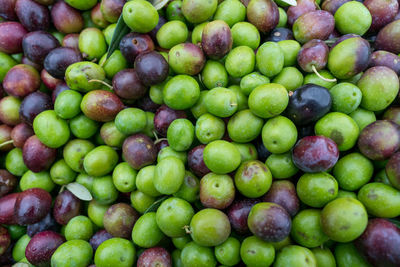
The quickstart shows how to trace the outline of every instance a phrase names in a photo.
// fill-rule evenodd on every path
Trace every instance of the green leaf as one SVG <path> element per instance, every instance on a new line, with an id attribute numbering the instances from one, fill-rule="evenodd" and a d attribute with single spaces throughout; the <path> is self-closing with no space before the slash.
<path id="1" fill-rule="evenodd" d="M 388 219 L 388 220 L 398 227 L 399 229 L 400 227 L 400 221 L 393 219 Z"/>
<path id="2" fill-rule="evenodd" d="M 107 52 L 107 59 L 109 58 L 116 49 L 118 49 L 120 42 L 124 36 L 130 32 L 130 30 L 129 28 L 124 21 L 123 18 L 122 13 L 118 20 L 116 27 L 114 31 L 112 39 Z"/>
<path id="3" fill-rule="evenodd" d="M 88 190 L 87 188 L 80 184 L 75 182 L 71 183 L 69 183 L 66 187 L 68 190 L 78 198 L 84 201 L 90 201 L 93 199 L 91 194 Z"/>
<path id="4" fill-rule="evenodd" d="M 155 212 L 164 200 L 165 200 L 170 196 L 163 196 L 161 197 L 154 202 L 144 213 L 145 214 L 149 212 Z"/>
<path id="5" fill-rule="evenodd" d="M 170 0 L 149 0 L 156 9 L 157 10 L 159 10 L 163 8 L 169 1 Z"/>

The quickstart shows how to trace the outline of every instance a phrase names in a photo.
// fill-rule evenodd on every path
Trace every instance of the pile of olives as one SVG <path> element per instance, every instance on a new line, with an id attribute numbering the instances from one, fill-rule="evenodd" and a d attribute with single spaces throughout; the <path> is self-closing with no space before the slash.
<path id="1" fill-rule="evenodd" d="M 398 0 L 152 0 L 0 0 L 0 266 L 105 267 L 212 267 L 216 266 L 281 267 L 383 267 L 400 266 L 400 100 L 399 94 L 400 54 L 400 16 Z"/>

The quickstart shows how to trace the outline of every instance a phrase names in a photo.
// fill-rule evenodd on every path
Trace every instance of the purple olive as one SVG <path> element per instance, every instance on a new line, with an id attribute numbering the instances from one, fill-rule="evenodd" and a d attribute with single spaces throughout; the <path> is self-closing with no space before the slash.
<path id="1" fill-rule="evenodd" d="M 60 228 L 56 221 L 55 220 L 51 215 L 50 211 L 43 219 L 38 222 L 33 224 L 29 224 L 27 227 L 27 235 L 31 237 L 32 237 L 38 233 L 47 230 L 56 231 L 56 232 L 60 230 Z"/>
<path id="2" fill-rule="evenodd" d="M 26 140 L 33 135 L 34 135 L 34 132 L 32 128 L 28 125 L 24 123 L 20 123 L 14 127 L 11 133 L 11 138 L 13 139 L 13 143 L 15 147 L 22 148 Z"/>
<path id="3" fill-rule="evenodd" d="M 154 121 L 154 125 L 155 129 L 160 135 L 165 136 L 166 136 L 169 125 L 176 119 L 181 118 L 185 118 L 187 117 L 185 111 L 182 111 L 174 110 L 165 105 L 162 105 L 157 111 L 155 114 Z"/>
<path id="4" fill-rule="evenodd" d="M 386 120 L 379 120 L 370 124 L 363 129 L 360 134 L 358 141 L 358 147 L 363 155 L 373 160 L 383 160 L 387 159 L 393 155 L 400 147 L 400 126 L 392 121 Z"/>
<path id="5" fill-rule="evenodd" d="M 139 215 L 136 210 L 133 209 L 130 205 L 123 203 L 118 203 L 111 206 L 104 215 L 103 219 L 104 227 L 108 233 L 115 237 L 119 237 L 129 239 L 131 236 L 133 227 L 139 217 Z"/>
<path id="6" fill-rule="evenodd" d="M 363 3 L 368 9 L 371 14 L 372 18 L 372 22 L 369 31 L 373 32 L 377 32 L 383 27 L 393 21 L 399 10 L 399 4 L 397 0 L 365 0 Z"/>
<path id="7" fill-rule="evenodd" d="M 322 136 L 308 136 L 301 139 L 295 146 L 292 153 L 293 162 L 297 167 L 305 172 L 311 172 L 311 173 L 327 171 L 335 165 L 339 157 L 339 151 L 337 146 L 335 142 L 329 138 Z"/>
<path id="8" fill-rule="evenodd" d="M 146 34 L 132 33 L 130 33 L 125 36 L 122 39 L 119 46 L 121 52 L 128 62 L 133 64 L 137 56 L 141 53 L 152 51 L 153 51 L 155 47 L 153 42 L 150 36 Z"/>
<path id="9" fill-rule="evenodd" d="M 333 15 L 336 13 L 337 9 L 343 5 L 344 4 L 350 1 L 351 0 L 327 0 L 323 2 L 321 7 L 323 11 L 324 10 L 329 12 Z"/>
<path id="10" fill-rule="evenodd" d="M 383 50 L 394 53 L 395 54 L 399 54 L 400 52 L 400 31 L 398 30 L 400 26 L 400 20 L 396 20 L 384 26 L 379 32 L 376 38 L 375 43 L 375 49 L 378 50 Z"/>
<path id="11" fill-rule="evenodd" d="M 281 181 L 276 181 L 272 183 L 271 187 L 267 193 L 267 194 L 263 196 L 262 200 L 265 202 L 271 202 L 279 205 L 286 209 L 288 213 L 292 216 L 296 215 L 299 210 L 299 199 L 296 192 L 296 189 L 293 183 L 287 180 Z"/>
<path id="12" fill-rule="evenodd" d="M 9 54 L 18 53 L 22 52 L 22 41 L 23 37 L 27 34 L 27 30 L 20 23 L 16 22 L 2 22 L 4 23 L 0 23 L 0 52 L 8 53 Z"/>
<path id="13" fill-rule="evenodd" d="M 23 155 L 23 159 L 25 164 L 31 171 L 36 172 L 40 172 L 49 168 L 56 159 L 57 150 L 52 148 L 48 147 L 39 141 L 35 134 L 27 139 L 22 149 Z"/>
<path id="14" fill-rule="evenodd" d="M 211 22 L 207 23 L 203 30 L 202 34 L 202 38 L 201 45 L 204 52 L 209 58 L 214 59 L 219 59 L 223 58 L 227 54 L 228 54 L 232 47 L 233 41 L 231 31 L 229 25 L 225 22 L 221 20 L 216 20 Z"/>
<path id="15" fill-rule="evenodd" d="M 77 34 L 71 33 L 73 34 L 69 34 L 65 35 L 62 41 L 62 46 L 65 47 L 72 48 L 78 51 L 79 51 L 79 34 Z"/>
<path id="16" fill-rule="evenodd" d="M 153 266 L 166 267 L 172 267 L 172 261 L 171 256 L 167 250 L 165 248 L 161 247 L 154 247 L 144 250 L 143 252 L 139 257 L 137 263 L 137 267 L 149 267 Z"/>
<path id="17" fill-rule="evenodd" d="M 326 67 L 328 59 L 329 51 L 329 47 L 322 41 L 318 39 L 313 39 L 304 44 L 298 53 L 297 57 L 297 61 L 300 67 L 306 72 L 313 72 L 313 65 L 316 70 L 320 70 Z"/>
<path id="18" fill-rule="evenodd" d="M 81 201 L 73 194 L 68 190 L 65 190 L 56 196 L 54 203 L 53 212 L 53 216 L 57 223 L 62 224 L 60 225 L 65 225 L 74 217 L 79 215 L 80 214 L 81 206 Z"/>
<path id="19" fill-rule="evenodd" d="M 1 124 L 0 127 L 0 143 L 11 141 L 11 136 L 12 128 L 9 126 L 5 124 Z M 3 144 L 0 148 L 0 151 L 8 151 L 14 148 L 14 147 L 13 143 L 8 143 L 4 145 Z"/>
<path id="20" fill-rule="evenodd" d="M 21 104 L 19 113 L 22 120 L 22 121 L 31 126 L 33 123 L 33 121 L 38 114 L 46 110 L 52 109 L 53 106 L 51 100 L 50 96 L 46 94 L 39 91 L 32 93 L 25 97 Z"/>
<path id="21" fill-rule="evenodd" d="M 370 67 L 379 66 L 385 66 L 391 69 L 396 72 L 397 75 L 400 75 L 400 58 L 395 54 L 383 50 L 379 50 L 372 53 L 371 56 L 369 64 Z"/>
<path id="22" fill-rule="evenodd" d="M 144 96 L 147 91 L 147 87 L 143 84 L 138 75 L 137 71 L 134 69 L 124 69 L 115 74 L 112 81 L 113 88 L 116 94 L 120 97 L 124 99 L 131 100 L 135 100 L 140 98 Z"/>
<path id="23" fill-rule="evenodd" d="M 18 183 L 17 178 L 6 170 L 0 169 L 0 197 L 2 197 L 13 191 L 17 184 Z"/>
<path id="24" fill-rule="evenodd" d="M 302 15 L 312 11 L 316 10 L 316 4 L 314 0 L 298 0 L 296 6 L 290 6 L 287 11 L 288 23 L 289 25 L 293 25 L 296 20 Z"/>
<path id="25" fill-rule="evenodd" d="M 279 22 L 279 11 L 277 6 L 274 1 L 270 0 L 252 0 L 247 7 L 247 17 L 248 21 L 257 27 L 257 29 L 263 33 L 268 33 L 276 27 Z"/>
<path id="26" fill-rule="evenodd" d="M 65 238 L 59 234 L 55 232 L 51 231 L 44 231 L 37 234 L 31 239 L 26 247 L 25 252 L 26 259 L 32 264 L 38 266 L 45 266 L 50 264 L 51 257 L 55 251 L 59 246 L 65 242 Z"/>
<path id="27" fill-rule="evenodd" d="M 124 141 L 122 151 L 123 149 L 123 157 L 133 168 L 138 170 L 145 166 L 149 165 L 155 162 L 157 156 L 157 152 L 153 141 L 147 136 L 143 134 L 136 134 L 129 137 Z"/>
<path id="28" fill-rule="evenodd" d="M 63 1 L 59 1 L 51 7 L 51 15 L 53 23 L 56 29 L 60 32 L 66 34 L 75 33 L 79 33 L 83 29 L 84 25 L 84 21 L 83 17 L 80 12 Z"/>
<path id="29" fill-rule="evenodd" d="M 199 145 L 190 150 L 188 154 L 188 165 L 195 175 L 201 178 L 202 177 L 207 174 L 211 172 L 205 164 L 203 158 L 203 154 L 205 146 L 206 145 Z"/>
<path id="30" fill-rule="evenodd" d="M 138 76 L 143 83 L 148 86 L 158 84 L 164 81 L 168 76 L 169 71 L 169 67 L 168 63 L 163 56 L 159 53 L 155 51 L 144 53 L 139 54 L 136 58 L 134 64 L 135 69 Z"/>
<path id="31" fill-rule="evenodd" d="M 17 0 L 15 7 L 15 11 L 21 23 L 24 27 L 30 31 L 47 30 L 50 25 L 50 14 L 48 8 L 32 0 Z"/>
<path id="32" fill-rule="evenodd" d="M 35 31 L 29 33 L 24 36 L 22 43 L 23 51 L 25 56 L 29 59 L 35 63 L 42 64 L 48 54 L 54 49 L 60 46 L 59 42 L 54 36 L 47 32 L 43 31 Z"/>
<path id="33" fill-rule="evenodd" d="M 49 212 L 51 208 L 52 199 L 49 193 L 43 189 L 39 188 L 31 188 L 19 193 L 15 201 L 14 214 L 17 223 L 21 225 L 26 225 L 36 223 L 45 217 Z"/>
<path id="34" fill-rule="evenodd" d="M 7 73 L 3 81 L 3 86 L 5 91 L 9 94 L 18 97 L 24 97 L 33 92 L 37 90 L 40 86 L 40 76 L 37 70 L 32 67 L 28 65 L 23 64 L 19 64 L 10 69 Z"/>
<path id="35" fill-rule="evenodd" d="M 109 239 L 113 238 L 113 236 L 104 229 L 100 230 L 93 235 L 89 241 L 91 246 L 92 246 L 94 252 L 97 248 L 101 245 L 100 244 Z"/>
<path id="36" fill-rule="evenodd" d="M 64 79 L 66 69 L 72 64 L 78 62 L 82 61 L 82 57 L 80 52 L 72 48 L 62 47 L 58 47 L 60 48 L 53 49 L 46 57 L 44 61 L 44 67 L 48 73 L 58 79 Z"/>
<path id="37" fill-rule="evenodd" d="M 247 223 L 248 217 L 248 216 L 252 207 L 256 204 L 260 202 L 259 200 L 255 199 L 242 199 L 240 200 L 235 200 L 232 205 L 228 208 L 227 214 L 232 227 L 237 233 L 241 234 L 245 234 L 249 233 L 248 222 Z"/>
<path id="38" fill-rule="evenodd" d="M 70 89 L 65 82 L 61 82 L 63 83 L 58 84 L 55 89 L 52 93 L 52 103 L 54 104 L 57 97 L 60 93 L 66 90 L 70 90 Z"/>
<path id="39" fill-rule="evenodd" d="M 43 83 L 48 89 L 53 90 L 55 89 L 58 84 L 64 82 L 60 79 L 58 79 L 49 74 L 46 69 L 42 69 L 41 73 L 40 74 L 41 79 Z"/>
<path id="40" fill-rule="evenodd" d="M 18 20 L 18 18 L 15 12 L 15 6 L 16 0 L 0 0 L 0 17 L 8 21 L 14 21 Z"/>
<path id="41" fill-rule="evenodd" d="M 14 211 L 16 200 L 18 196 L 21 193 L 12 193 L 7 195 L 0 198 L 0 223 L 3 224 L 11 225 L 12 224 L 16 224 L 16 221 L 14 215 Z"/>

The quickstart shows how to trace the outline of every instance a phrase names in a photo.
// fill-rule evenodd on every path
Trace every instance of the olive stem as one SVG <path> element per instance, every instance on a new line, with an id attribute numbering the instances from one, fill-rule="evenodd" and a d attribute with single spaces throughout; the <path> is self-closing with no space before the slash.
<path id="1" fill-rule="evenodd" d="M 5 146 L 9 144 L 11 144 L 15 141 L 11 140 L 8 140 L 10 141 L 6 141 L 0 144 L 0 148 Z"/>
<path id="2" fill-rule="evenodd" d="M 161 143 L 159 142 L 166 140 L 164 141 L 168 141 L 168 139 L 166 138 L 156 138 L 156 141 L 153 143 L 156 144 Z"/>
<path id="3" fill-rule="evenodd" d="M 88 81 L 89 83 L 96 82 L 101 83 L 106 86 L 110 89 L 112 90 L 113 88 L 112 86 L 104 81 L 95 79 L 90 80 Z"/>
<path id="4" fill-rule="evenodd" d="M 317 70 L 314 65 L 312 65 L 312 69 L 315 74 L 321 79 L 328 82 L 336 82 L 337 80 L 336 78 L 332 79 L 326 78 L 321 75 Z"/>
<path id="5" fill-rule="evenodd" d="M 186 234 L 191 234 L 192 233 L 190 229 L 190 226 L 186 225 L 184 226 L 183 227 L 184 231 L 185 229 Z"/>

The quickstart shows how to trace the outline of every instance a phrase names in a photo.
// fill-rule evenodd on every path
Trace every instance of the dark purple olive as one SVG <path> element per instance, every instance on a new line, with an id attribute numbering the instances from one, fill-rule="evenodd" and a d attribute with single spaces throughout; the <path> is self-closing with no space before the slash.
<path id="1" fill-rule="evenodd" d="M 163 16 L 159 16 L 159 18 L 158 22 L 156 26 L 153 30 L 148 33 L 147 34 L 152 38 L 153 42 L 157 42 L 156 35 L 159 30 L 167 21 Z"/>
<path id="2" fill-rule="evenodd" d="M 400 147 L 400 126 L 392 121 L 388 120 L 379 120 L 370 124 L 363 129 L 360 134 L 358 141 L 358 147 L 363 155 L 373 160 L 384 160 L 390 158 Z"/>
<path id="3" fill-rule="evenodd" d="M 148 86 L 158 84 L 164 81 L 168 76 L 169 71 L 169 67 L 168 63 L 163 56 L 159 53 L 155 51 L 151 51 L 151 52 L 139 54 L 136 58 L 134 64 L 135 69 L 138 76 L 143 83 Z"/>
<path id="4" fill-rule="evenodd" d="M 172 261 L 171 256 L 167 250 L 165 248 L 161 247 L 154 247 L 144 250 L 143 252 L 139 257 L 137 263 L 137 267 L 150 267 L 154 266 L 161 267 L 172 267 Z"/>
<path id="5" fill-rule="evenodd" d="M 40 113 L 43 111 L 51 109 L 53 107 L 50 96 L 42 92 L 38 91 L 32 93 L 25 97 L 21 104 L 19 112 L 21 120 L 27 124 L 31 126 L 32 126 L 34 118 Z"/>
<path id="6" fill-rule="evenodd" d="M 144 85 L 140 79 L 136 70 L 134 69 L 124 69 L 115 74 L 112 81 L 113 88 L 116 94 L 120 97 L 124 99 L 130 100 L 134 100 L 138 99 L 142 97 L 146 94 L 148 88 Z"/>
<path id="7" fill-rule="evenodd" d="M 272 153 L 269 151 L 267 149 L 264 145 L 261 136 L 254 141 L 254 144 L 257 150 L 258 158 L 260 161 L 265 162 L 266 160 Z"/>
<path id="8" fill-rule="evenodd" d="M 283 180 L 281 181 L 276 181 L 272 183 L 271 187 L 267 193 L 267 194 L 262 197 L 262 201 L 275 203 L 285 208 L 288 213 L 292 216 L 296 215 L 299 210 L 299 199 L 296 192 L 296 189 L 293 183 L 287 180 Z"/>
<path id="9" fill-rule="evenodd" d="M 103 13 L 104 17 L 108 22 L 112 23 L 116 23 L 122 12 L 122 9 L 126 1 L 127 0 L 102 0 L 101 3 L 101 12 Z"/>
<path id="10" fill-rule="evenodd" d="M 158 152 L 158 153 L 164 148 L 169 146 L 169 144 L 167 140 L 164 140 L 160 139 L 155 142 L 155 146 Z M 189 154 L 188 156 L 188 163 L 189 161 Z"/>
<path id="11" fill-rule="evenodd" d="M 247 222 L 248 216 L 252 207 L 256 204 L 260 202 L 259 200 L 255 199 L 242 199 L 240 200 L 235 200 L 232 205 L 228 208 L 227 214 L 232 227 L 236 232 L 243 235 L 249 233 L 248 223 Z"/>
<path id="12" fill-rule="evenodd" d="M 11 136 L 12 128 L 9 126 L 4 124 L 0 124 L 0 144 L 1 144 L 5 142 L 11 141 Z M 0 151 L 8 151 L 14 148 L 13 143 L 9 143 L 5 144 L 2 144 L 4 145 L 0 146 Z"/>
<path id="13" fill-rule="evenodd" d="M 252 0 L 247 7 L 247 18 L 249 22 L 256 26 L 259 31 L 263 33 L 267 33 L 274 29 L 279 22 L 279 11 L 277 6 L 274 1 L 270 0 Z"/>
<path id="14" fill-rule="evenodd" d="M 43 189 L 39 188 L 31 188 L 19 193 L 15 202 L 14 212 L 14 216 L 16 221 L 19 225 L 26 225 L 36 223 L 43 219 L 49 212 L 51 208 L 52 199 L 49 193 Z"/>
<path id="15" fill-rule="evenodd" d="M 398 30 L 400 26 L 400 20 L 396 20 L 388 24 L 381 29 L 378 34 L 374 45 L 376 50 L 383 50 L 394 53 L 395 54 L 399 54 L 400 52 L 400 31 Z"/>
<path id="16" fill-rule="evenodd" d="M 18 18 L 15 12 L 15 6 L 16 0 L 0 0 L 0 17 L 8 21 L 14 21 L 18 20 Z"/>
<path id="17" fill-rule="evenodd" d="M 73 34 L 69 34 L 65 35 L 62 41 L 62 46 L 65 47 L 71 48 L 76 50 L 79 51 L 79 34 L 71 33 Z"/>
<path id="18" fill-rule="evenodd" d="M 95 252 L 100 245 L 100 244 L 109 239 L 113 238 L 113 236 L 104 229 L 100 230 L 93 235 L 89 241 L 92 247 Z"/>
<path id="19" fill-rule="evenodd" d="M 185 118 L 187 117 L 185 111 L 182 111 L 174 110 L 165 105 L 162 105 L 157 111 L 155 114 L 154 121 L 154 127 L 157 132 L 158 133 L 163 136 L 166 136 L 169 125 L 176 119 L 181 118 Z"/>
<path id="20" fill-rule="evenodd" d="M 23 39 L 22 43 L 24 55 L 34 62 L 40 64 L 42 64 L 48 54 L 51 51 L 61 45 L 60 44 L 59 41 L 51 34 L 44 31 L 34 31 L 36 32 L 31 32 L 26 35 Z"/>
<path id="21" fill-rule="evenodd" d="M 313 72 L 313 65 L 316 70 L 320 70 L 326 67 L 328 59 L 329 51 L 329 47 L 322 41 L 317 39 L 313 39 L 304 44 L 300 50 L 297 56 L 297 61 L 302 70 L 306 72 Z"/>
<path id="22" fill-rule="evenodd" d="M 201 178 L 202 177 L 207 174 L 211 172 L 205 164 L 203 158 L 203 154 L 205 146 L 206 145 L 199 145 L 190 150 L 188 154 L 188 165 L 195 175 Z"/>
<path id="23" fill-rule="evenodd" d="M 2 197 L 13 191 L 16 186 L 18 183 L 17 178 L 6 170 L 0 169 L 0 197 Z"/>
<path id="24" fill-rule="evenodd" d="M 400 125 L 400 107 L 391 107 L 387 109 L 383 115 L 382 119 L 389 120 L 391 120 L 397 124 Z"/>
<path id="25" fill-rule="evenodd" d="M 398 152 L 391 156 L 385 167 L 385 170 L 387 177 L 389 180 L 392 186 L 398 189 L 400 189 L 400 152 Z"/>
<path id="26" fill-rule="evenodd" d="M 368 9 L 371 14 L 372 18 L 372 22 L 369 31 L 373 32 L 377 32 L 383 27 L 393 21 L 399 10 L 399 4 L 397 0 L 366 0 L 362 2 Z"/>
<path id="27" fill-rule="evenodd" d="M 330 110 L 332 103 L 332 98 L 328 90 L 324 87 L 313 84 L 307 84 L 295 90 L 289 98 L 289 103 L 286 110 L 286 116 L 292 120 L 296 125 L 306 125 L 312 122 L 316 121 L 325 115 Z"/>
<path id="28" fill-rule="evenodd" d="M 293 40 L 294 38 L 293 33 L 290 29 L 286 28 L 274 28 L 276 29 L 272 30 L 268 37 L 265 40 L 265 42 L 270 41 L 274 42 L 278 42 L 284 40 Z"/>
<path id="29" fill-rule="evenodd" d="M 18 53 L 22 52 L 22 41 L 23 37 L 27 34 L 27 30 L 20 23 L 16 22 L 3 22 L 1 23 L 0 24 L 0 52 L 2 52 L 10 54 Z"/>
<path id="30" fill-rule="evenodd" d="M 6 252 L 11 243 L 11 237 L 8 231 L 5 227 L 1 226 L 0 227 L 0 258 Z"/>
<path id="31" fill-rule="evenodd" d="M 369 64 L 370 67 L 379 66 L 385 66 L 391 69 L 396 72 L 397 75 L 400 75 L 400 58 L 395 54 L 383 50 L 379 50 L 372 53 L 371 56 Z"/>
<path id="32" fill-rule="evenodd" d="M 7 225 L 16 224 L 16 221 L 14 215 L 14 211 L 16 200 L 18 196 L 21 193 L 12 193 L 7 195 L 0 198 L 0 224 L 5 224 Z"/>
<path id="33" fill-rule="evenodd" d="M 252 207 L 248 217 L 248 225 L 250 230 L 254 235 L 263 240 L 269 242 L 279 242 L 283 240 L 290 234 L 291 226 L 291 218 L 288 212 L 281 206 L 277 204 L 269 202 L 262 202 L 258 203 Z"/>
<path id="34" fill-rule="evenodd" d="M 83 29 L 84 23 L 83 17 L 80 12 L 67 4 L 63 1 L 59 1 L 51 7 L 51 15 L 53 23 L 56 29 L 60 32 L 66 34 L 75 33 L 79 33 Z"/>
<path id="35" fill-rule="evenodd" d="M 33 224 L 29 224 L 27 227 L 27 235 L 31 237 L 32 237 L 38 233 L 44 231 L 48 230 L 55 231 L 59 231 L 60 229 L 60 227 L 59 226 L 51 215 L 51 213 L 48 213 L 43 219 L 38 222 Z"/>
<path id="36" fill-rule="evenodd" d="M 72 48 L 62 47 L 58 47 L 60 48 L 53 49 L 46 57 L 44 61 L 44 67 L 49 73 L 51 75 L 59 79 L 64 79 L 66 68 L 67 70 L 68 66 L 74 63 L 82 61 L 82 57 L 79 51 Z"/>
<path id="37" fill-rule="evenodd" d="M 7 73 L 3 81 L 3 86 L 5 91 L 9 94 L 18 97 L 24 97 L 31 93 L 36 91 L 40 86 L 40 76 L 36 69 L 30 66 L 22 64 L 19 64 L 10 69 Z"/>
<path id="38" fill-rule="evenodd" d="M 150 95 L 145 95 L 145 96 L 139 99 L 135 103 L 137 107 L 145 111 L 146 111 L 150 112 L 155 113 L 157 110 L 161 105 L 154 103 L 149 96 Z"/>
<path id="39" fill-rule="evenodd" d="M 129 239 L 131 236 L 133 227 L 139 217 L 139 215 L 137 211 L 133 209 L 130 205 L 123 203 L 117 203 L 108 208 L 106 213 L 104 215 L 103 219 L 104 227 L 108 233 L 115 237 L 119 237 Z"/>
<path id="40" fill-rule="evenodd" d="M 336 163 L 339 157 L 339 151 L 337 146 L 335 142 L 329 138 L 322 136 L 308 136 L 301 139 L 295 146 L 292 153 L 292 158 L 294 163 L 297 167 L 305 172 L 313 173 L 326 171 L 333 167 Z"/>
<path id="41" fill-rule="evenodd" d="M 50 25 L 50 14 L 48 8 L 32 0 L 17 0 L 15 7 L 15 10 L 20 22 L 24 27 L 30 31 L 47 30 Z"/>
<path id="42" fill-rule="evenodd" d="M 321 7 L 323 11 L 324 10 L 327 11 L 333 15 L 336 13 L 337 9 L 343 5 L 344 4 L 350 1 L 351 0 L 327 0 L 323 2 Z"/>
<path id="43" fill-rule="evenodd" d="M 153 51 L 155 47 L 153 42 L 150 36 L 146 34 L 132 33 L 130 33 L 125 36 L 122 39 L 119 46 L 121 52 L 128 62 L 133 64 L 137 56 L 141 53 L 146 52 Z"/>
<path id="44" fill-rule="evenodd" d="M 298 0 L 296 6 L 290 6 L 287 11 L 288 22 L 289 26 L 293 25 L 296 20 L 302 15 L 309 12 L 316 10 L 316 4 L 314 0 Z"/>
<path id="45" fill-rule="evenodd" d="M 53 216 L 56 222 L 62 225 L 66 225 L 72 218 L 79 215 L 80 214 L 81 206 L 81 201 L 73 194 L 70 191 L 66 190 L 62 191 L 64 192 L 59 193 L 55 199 L 54 203 L 53 212 Z"/>
<path id="46" fill-rule="evenodd" d="M 332 14 L 326 11 L 321 10 L 317 10 L 306 13 L 301 16 L 294 22 L 293 27 L 293 33 L 296 40 L 301 43 L 305 43 L 313 39 L 326 40 L 331 34 L 335 27 L 335 20 Z"/>
<path id="47" fill-rule="evenodd" d="M 58 84 L 64 82 L 62 81 L 64 80 L 58 79 L 49 74 L 46 70 L 47 69 L 42 69 L 40 76 L 43 83 L 48 89 L 53 90 L 55 89 Z"/>
<path id="48" fill-rule="evenodd" d="M 400 259 L 400 254 L 398 249 L 400 245 L 400 229 L 394 224 L 382 218 L 376 218 L 369 221 L 366 229 L 360 237 L 355 241 L 355 245 L 358 250 L 373 266 L 380 267 L 392 267 L 398 266 Z"/>
<path id="49" fill-rule="evenodd" d="M 66 90 L 70 90 L 70 89 L 65 82 L 61 82 L 63 83 L 58 84 L 55 89 L 54 91 L 53 89 L 52 96 L 52 103 L 54 104 L 57 97 L 60 93 Z"/>
<path id="50" fill-rule="evenodd" d="M 31 66 L 32 67 L 38 71 L 40 72 L 43 68 L 42 64 L 38 63 L 36 63 L 32 61 L 25 56 L 22 56 L 21 63 L 27 65 Z"/>
<path id="51" fill-rule="evenodd" d="M 31 171 L 36 172 L 40 172 L 49 168 L 55 160 L 57 152 L 56 149 L 50 148 L 45 145 L 34 135 L 27 139 L 24 145 L 22 150 L 23 154 L 23 159 L 25 164 Z"/>
<path id="52" fill-rule="evenodd" d="M 36 266 L 49 266 L 50 264 L 51 257 L 55 251 L 59 246 L 65 242 L 65 238 L 59 234 L 55 232 L 51 231 L 44 231 L 37 234 L 31 239 L 26 247 L 25 252 L 26 259 L 32 264 Z"/>
<path id="53" fill-rule="evenodd" d="M 136 134 L 129 137 L 124 141 L 123 146 L 123 157 L 134 169 L 138 170 L 145 166 L 149 165 L 155 162 L 157 156 L 157 152 L 153 141 L 147 136 L 143 134 Z"/>
<path id="54" fill-rule="evenodd" d="M 106 28 L 110 23 L 106 20 L 102 11 L 101 10 L 101 5 L 102 4 L 98 3 L 91 9 L 91 19 L 94 24 L 98 27 L 102 28 Z"/>
<path id="55" fill-rule="evenodd" d="M 214 59 L 219 59 L 223 58 L 227 54 L 228 54 L 232 47 L 233 41 L 231 31 L 229 25 L 225 22 L 221 20 L 216 20 L 211 22 L 207 23 L 202 32 L 201 46 L 204 52 L 209 58 Z"/>

